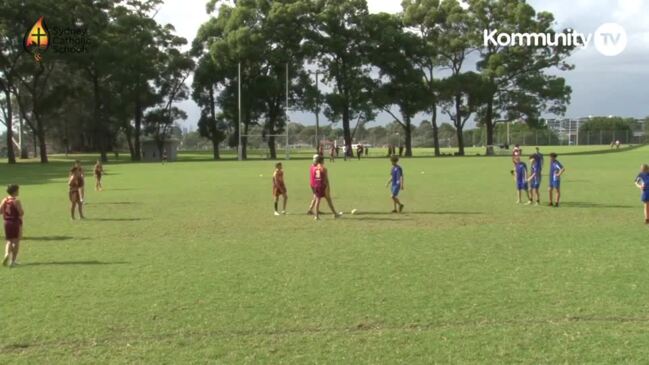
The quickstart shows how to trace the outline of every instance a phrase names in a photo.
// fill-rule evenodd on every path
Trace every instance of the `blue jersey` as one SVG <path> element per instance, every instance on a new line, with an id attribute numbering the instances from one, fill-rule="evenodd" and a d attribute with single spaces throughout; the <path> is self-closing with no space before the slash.
<path id="1" fill-rule="evenodd" d="M 533 162 L 531 166 L 531 175 L 534 175 L 534 178 L 532 180 L 532 185 L 540 183 L 541 177 L 541 168 L 540 163 L 536 162 Z"/>
<path id="2" fill-rule="evenodd" d="M 524 183 L 526 178 L 527 168 L 526 164 L 523 162 L 519 162 L 516 166 L 516 175 L 517 183 Z"/>
<path id="3" fill-rule="evenodd" d="M 550 162 L 550 180 L 553 181 L 559 181 L 561 177 L 557 177 L 556 174 L 558 173 L 564 168 L 562 164 L 557 160 Z"/>
<path id="4" fill-rule="evenodd" d="M 636 178 L 636 182 L 641 183 L 639 184 L 644 184 L 645 186 L 643 190 L 645 191 L 649 191 L 649 173 L 640 173 Z"/>
<path id="5" fill-rule="evenodd" d="M 401 182 L 401 178 L 403 177 L 403 172 L 402 168 L 398 165 L 394 165 L 391 170 L 392 182 L 392 186 L 400 186 Z"/>
<path id="6" fill-rule="evenodd" d="M 544 157 L 542 153 L 539 152 L 536 154 L 538 157 L 539 171 L 541 171 L 543 167 L 544 161 Z"/>

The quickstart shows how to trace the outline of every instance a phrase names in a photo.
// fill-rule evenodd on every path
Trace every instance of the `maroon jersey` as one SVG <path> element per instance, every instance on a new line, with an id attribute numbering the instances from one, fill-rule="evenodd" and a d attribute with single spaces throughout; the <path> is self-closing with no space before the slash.
<path id="1" fill-rule="evenodd" d="M 74 192 L 78 191 L 80 187 L 84 187 L 83 186 L 82 178 L 79 176 L 74 176 L 69 183 L 69 186 L 70 192 Z"/>
<path id="2" fill-rule="evenodd" d="M 20 219 L 20 213 L 15 203 L 16 199 L 12 197 L 8 197 L 5 201 L 3 212 L 2 212 L 4 220 L 9 221 L 19 221 Z"/>

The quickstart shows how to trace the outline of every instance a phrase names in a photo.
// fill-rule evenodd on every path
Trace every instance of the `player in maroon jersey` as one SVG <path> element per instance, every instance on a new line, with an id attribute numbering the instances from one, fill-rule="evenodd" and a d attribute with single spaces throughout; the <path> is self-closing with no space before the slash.
<path id="1" fill-rule="evenodd" d="M 82 185 L 83 178 L 82 178 L 80 169 L 77 167 L 73 167 L 70 172 L 70 177 L 68 181 L 69 191 L 69 197 L 71 204 L 71 217 L 74 221 L 75 217 L 75 211 L 78 206 L 79 215 L 81 219 L 85 219 L 83 212 L 80 190 Z"/>
<path id="2" fill-rule="evenodd" d="M 324 166 L 324 156 L 319 156 L 316 161 L 318 163 L 313 171 L 313 184 L 315 199 L 315 220 L 319 220 L 320 211 L 319 210 L 321 199 L 325 198 L 335 218 L 339 218 L 343 214 L 340 212 L 336 212 L 331 198 L 330 187 L 327 170 Z"/>
<path id="3" fill-rule="evenodd" d="M 287 189 L 284 180 L 284 173 L 282 167 L 282 163 L 277 163 L 276 168 L 273 174 L 273 184 L 274 210 L 275 217 L 280 215 L 278 208 L 278 201 L 280 196 L 284 197 L 283 198 L 283 209 L 281 212 L 281 214 L 286 214 L 286 208 L 288 196 L 287 195 Z"/>
<path id="4" fill-rule="evenodd" d="M 19 186 L 13 184 L 8 186 L 7 190 L 8 196 L 0 202 L 0 212 L 2 212 L 4 223 L 6 245 L 4 258 L 2 262 L 3 266 L 13 267 L 16 263 L 16 259 L 18 254 L 20 241 L 22 237 L 22 219 L 24 212 L 20 200 L 18 199 L 19 191 Z"/>
<path id="5" fill-rule="evenodd" d="M 77 168 L 79 174 L 78 183 L 78 191 L 79 195 L 80 203 L 83 204 L 85 199 L 85 177 L 83 167 L 80 161 L 76 160 L 73 166 L 73 167 Z"/>
<path id="6" fill-rule="evenodd" d="M 103 167 L 101 161 L 98 160 L 94 168 L 94 174 L 96 182 L 95 186 L 95 190 L 98 191 L 102 191 L 103 187 L 101 182 L 102 176 L 104 172 Z"/>

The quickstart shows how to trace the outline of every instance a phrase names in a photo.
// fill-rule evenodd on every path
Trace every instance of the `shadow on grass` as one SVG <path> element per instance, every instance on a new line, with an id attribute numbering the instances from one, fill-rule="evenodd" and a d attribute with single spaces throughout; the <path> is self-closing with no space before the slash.
<path id="1" fill-rule="evenodd" d="M 18 265 L 23 267 L 28 266 L 66 266 L 83 265 L 81 266 L 88 265 L 117 265 L 128 264 L 128 262 L 105 262 L 94 260 L 87 261 L 62 261 L 40 262 L 30 262 Z"/>
<path id="2" fill-rule="evenodd" d="M 84 220 L 88 221 L 107 222 L 124 222 L 139 221 L 150 220 L 147 218 L 87 218 Z"/>
<path id="3" fill-rule="evenodd" d="M 636 206 L 630 205 L 624 205 L 606 204 L 586 202 L 562 202 L 560 205 L 564 207 L 579 208 L 599 208 L 622 209 L 627 209 L 636 208 Z"/>
<path id="4" fill-rule="evenodd" d="M 83 205 L 131 205 L 138 204 L 135 202 L 99 202 L 95 203 L 89 202 L 91 203 L 86 203 Z"/>
<path id="5" fill-rule="evenodd" d="M 484 213 L 478 212 L 448 212 L 440 211 L 442 212 L 419 211 L 409 211 L 405 210 L 401 213 L 383 212 L 359 212 L 354 215 L 360 216 L 369 215 L 396 215 L 394 216 L 403 215 L 479 215 Z"/>
<path id="6" fill-rule="evenodd" d="M 41 241 L 48 242 L 57 241 L 78 240 L 88 240 L 91 239 L 87 237 L 83 237 L 61 236 L 43 236 L 39 237 L 35 236 L 29 236 L 21 238 L 24 241 Z"/>

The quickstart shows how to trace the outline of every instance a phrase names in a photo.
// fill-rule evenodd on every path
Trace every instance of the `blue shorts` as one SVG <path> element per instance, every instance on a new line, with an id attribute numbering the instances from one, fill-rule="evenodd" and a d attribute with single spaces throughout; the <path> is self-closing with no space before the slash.
<path id="1" fill-rule="evenodd" d="M 391 189 L 392 197 L 397 197 L 399 194 L 400 190 L 400 186 L 398 185 L 392 185 Z"/>
<path id="2" fill-rule="evenodd" d="M 518 182 L 517 185 L 517 189 L 520 190 L 528 190 L 528 186 L 527 182 Z"/>
<path id="3" fill-rule="evenodd" d="M 550 182 L 549 187 L 555 189 L 559 189 L 561 184 L 561 181 L 559 180 L 550 180 Z"/>
<path id="4" fill-rule="evenodd" d="M 649 190 L 644 190 L 642 193 L 641 197 L 641 201 L 645 203 L 649 203 Z"/>
<path id="5" fill-rule="evenodd" d="M 541 179 L 539 178 L 535 178 L 537 179 L 532 179 L 532 181 L 530 183 L 530 188 L 533 189 L 539 189 L 541 184 Z"/>

